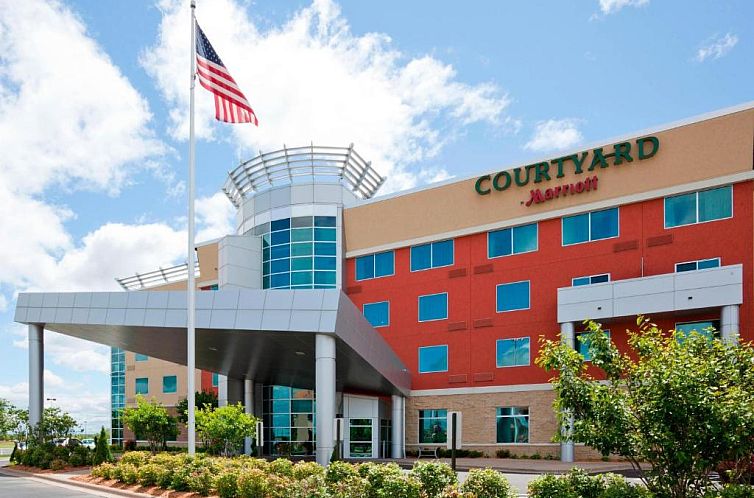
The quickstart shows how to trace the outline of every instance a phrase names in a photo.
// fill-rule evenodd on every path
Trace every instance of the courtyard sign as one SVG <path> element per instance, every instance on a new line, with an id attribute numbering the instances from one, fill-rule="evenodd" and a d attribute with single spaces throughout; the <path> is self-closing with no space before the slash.
<path id="1" fill-rule="evenodd" d="M 657 137 L 651 136 L 637 139 L 632 151 L 632 142 L 622 142 L 612 145 L 613 152 L 606 153 L 603 147 L 547 161 L 499 172 L 494 175 L 481 176 L 476 180 L 475 189 L 479 195 L 487 195 L 494 191 L 504 191 L 514 184 L 518 187 L 526 186 L 533 175 L 533 183 L 540 183 L 544 181 L 550 181 L 552 177 L 563 178 L 567 173 L 578 175 L 585 172 L 592 173 L 611 166 L 609 159 L 612 158 L 612 165 L 618 166 L 627 163 L 633 162 L 635 157 L 639 161 L 653 157 L 659 150 L 660 144 Z M 596 179 L 589 178 L 589 184 L 593 183 L 596 190 Z M 538 199 L 531 200 L 526 204 L 538 203 Z M 582 185 L 582 189 L 591 190 L 585 186 L 586 180 Z M 586 160 L 591 154 L 591 161 Z"/>

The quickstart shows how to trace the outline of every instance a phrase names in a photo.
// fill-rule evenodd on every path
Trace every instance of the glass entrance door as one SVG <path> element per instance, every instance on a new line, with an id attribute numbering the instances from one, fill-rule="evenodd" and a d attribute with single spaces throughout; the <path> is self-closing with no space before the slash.
<path id="1" fill-rule="evenodd" d="M 365 418 L 363 419 L 349 419 L 349 458 L 373 458 L 373 419 Z"/>

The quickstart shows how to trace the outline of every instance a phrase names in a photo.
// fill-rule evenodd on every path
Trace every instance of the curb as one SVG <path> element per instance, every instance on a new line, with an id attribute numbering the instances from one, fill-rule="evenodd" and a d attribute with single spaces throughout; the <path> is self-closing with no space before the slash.
<path id="1" fill-rule="evenodd" d="M 113 495 L 131 498 L 139 498 L 150 497 L 154 498 L 152 495 L 125 490 L 78 481 L 66 478 L 61 478 L 53 477 L 49 474 L 35 474 L 23 471 L 17 471 L 2 467 L 0 470 L 0 474 L 3 474 L 14 477 L 29 478 L 37 479 L 60 485 L 64 487 L 71 486 L 98 492 L 107 495 Z"/>

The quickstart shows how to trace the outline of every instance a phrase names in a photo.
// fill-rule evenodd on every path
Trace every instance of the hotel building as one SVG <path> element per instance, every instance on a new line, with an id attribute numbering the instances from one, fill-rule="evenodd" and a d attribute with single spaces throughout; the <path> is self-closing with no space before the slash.
<path id="1" fill-rule="evenodd" d="M 637 314 L 646 314 L 663 329 L 706 330 L 711 326 L 720 340 L 751 340 L 754 245 L 754 104 L 747 104 L 665 126 L 649 129 L 537 161 L 376 197 L 384 178 L 353 148 L 308 146 L 265 153 L 233 169 L 223 189 L 237 210 L 237 233 L 198 245 L 197 346 L 198 387 L 213 389 L 213 371 L 220 403 L 239 402 L 264 421 L 265 453 L 316 453 L 318 462 L 328 463 L 343 419 L 343 455 L 354 458 L 399 457 L 410 451 L 447 445 L 449 416 L 458 413 L 462 447 L 493 455 L 501 448 L 520 454 L 554 455 L 566 461 L 590 456 L 584 447 L 551 442 L 557 428 L 548 373 L 535 365 L 541 337 L 563 340 L 589 357 L 588 343 L 578 339 L 587 318 L 601 322 L 618 348 L 624 348 Z M 44 328 L 113 347 L 113 407 L 132 404 L 138 391 L 172 406 L 185 395 L 186 307 L 185 266 L 119 279 L 126 292 L 64 293 L 22 293 L 18 298 L 15 321 L 30 325 L 30 404 L 32 421 L 41 415 Z"/>

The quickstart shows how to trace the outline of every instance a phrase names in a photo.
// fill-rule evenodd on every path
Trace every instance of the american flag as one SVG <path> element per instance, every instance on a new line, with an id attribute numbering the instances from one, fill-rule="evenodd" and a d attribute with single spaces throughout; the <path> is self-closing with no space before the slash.
<path id="1" fill-rule="evenodd" d="M 197 72 L 200 84 L 214 95 L 217 120 L 229 123 L 252 123 L 258 126 L 258 120 L 248 101 L 226 68 L 197 22 L 196 25 L 196 44 Z"/>

